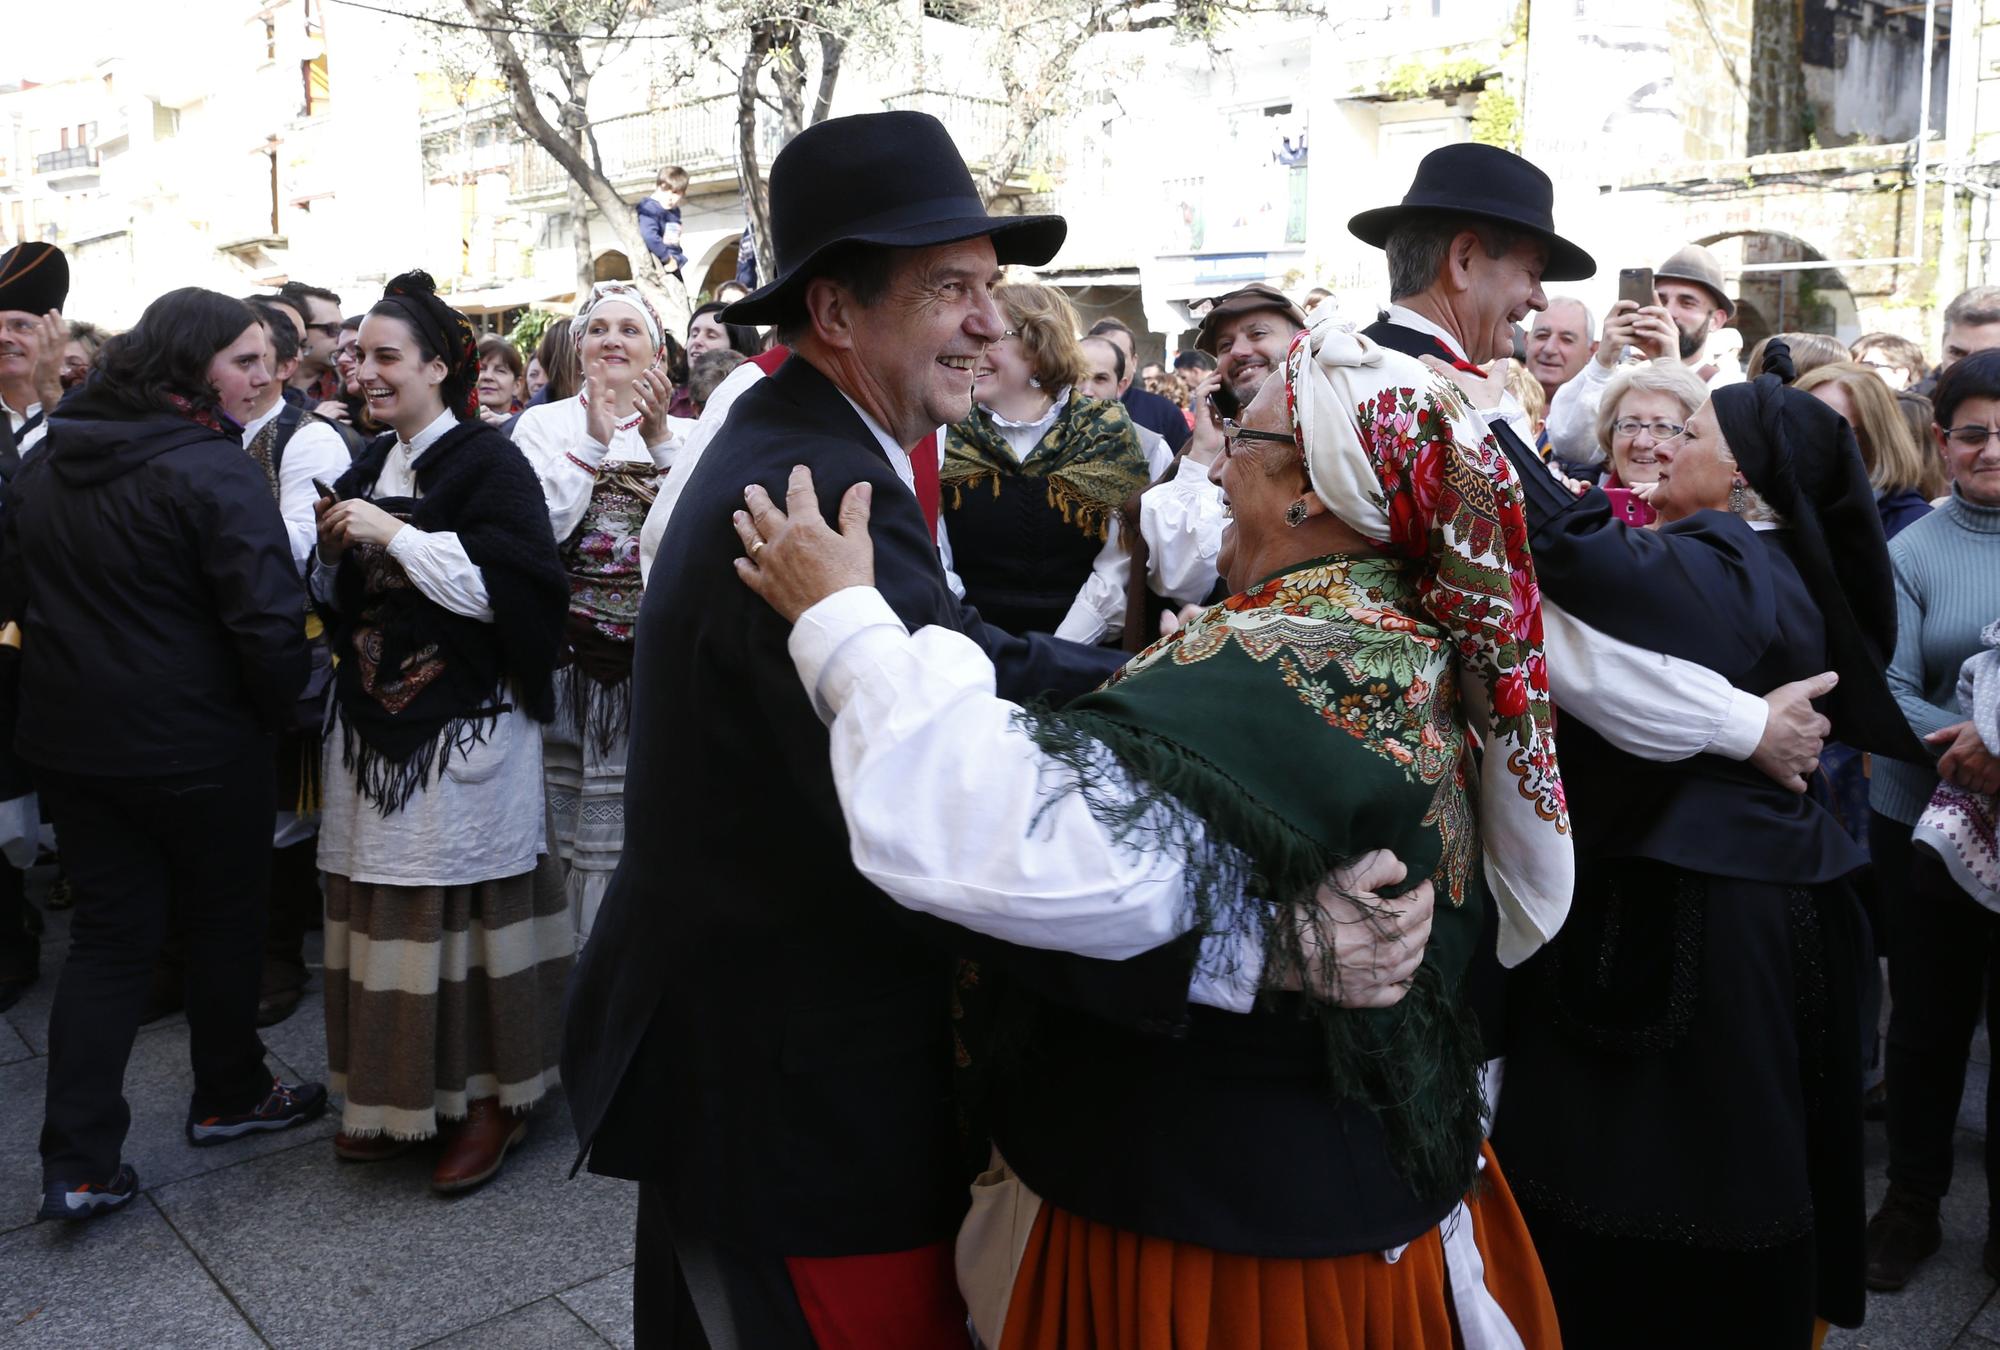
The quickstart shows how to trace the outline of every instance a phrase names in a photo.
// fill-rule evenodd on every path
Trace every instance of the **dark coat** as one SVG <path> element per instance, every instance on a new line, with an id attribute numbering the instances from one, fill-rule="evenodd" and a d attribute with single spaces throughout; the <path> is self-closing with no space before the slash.
<path id="1" fill-rule="evenodd" d="M 286 726 L 310 670 L 304 628 L 305 598 L 282 521 L 265 477 L 237 439 L 173 414 L 133 415 L 87 394 L 69 399 L 50 422 L 46 439 L 9 485 L 5 530 L 3 595 L 23 630 L 20 715 L 14 746 L 25 760 L 78 774 L 117 777 L 182 773 L 230 761 L 267 733 Z"/>
<path id="2" fill-rule="evenodd" d="M 1191 429 L 1181 409 L 1169 400 L 1140 387 L 1135 382 L 1120 398 L 1132 420 L 1162 436 L 1177 454 L 1191 437 Z"/>
<path id="3" fill-rule="evenodd" d="M 580 1140 L 595 1171 L 657 1182 L 679 1233 L 715 1237 L 747 1251 L 816 1257 L 904 1250 L 951 1236 L 967 1203 L 953 1095 L 950 990 L 955 954 L 980 956 L 1036 991 L 1126 1026 L 1183 1026 L 1191 961 L 1179 945 L 1116 964 L 1004 946 L 900 908 L 854 871 L 830 767 L 828 739 L 786 652 L 790 627 L 734 575 L 741 547 L 729 520 L 749 482 L 781 495 L 793 464 L 810 467 L 823 508 L 832 513 L 853 482 L 872 483 L 876 585 L 910 629 L 933 623 L 967 632 L 994 656 L 1003 697 L 1072 696 L 1102 680 L 1121 655 L 993 631 L 949 592 L 921 511 L 866 427 L 827 378 L 797 355 L 741 397 L 676 507 L 675 545 L 654 564 L 637 628 L 624 853 L 573 979 L 562 1071 Z"/>
<path id="4" fill-rule="evenodd" d="M 678 272 L 685 267 L 687 259 L 681 245 L 681 212 L 678 207 L 668 208 L 649 196 L 639 202 L 636 209 L 640 232 L 649 251 L 669 270 Z"/>

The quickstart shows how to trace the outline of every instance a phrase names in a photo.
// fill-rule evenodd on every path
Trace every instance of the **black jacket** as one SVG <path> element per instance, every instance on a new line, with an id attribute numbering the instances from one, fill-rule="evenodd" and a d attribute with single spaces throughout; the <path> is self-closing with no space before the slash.
<path id="1" fill-rule="evenodd" d="M 172 414 L 134 416 L 87 392 L 64 401 L 42 444 L 8 485 L 0 595 L 22 627 L 20 714 L 14 748 L 30 763 L 85 775 L 125 777 L 185 773 L 231 760 L 267 733 L 285 725 L 309 671 L 302 586 L 268 481 L 238 440 Z"/>
<path id="2" fill-rule="evenodd" d="M 1191 428 L 1180 408 L 1169 400 L 1134 384 L 1120 398 L 1133 422 L 1160 434 L 1177 454 L 1191 437 Z"/>
<path id="3" fill-rule="evenodd" d="M 904 1250 L 951 1236 L 968 1196 L 954 1111 L 949 1003 L 954 954 L 982 956 L 1033 991 L 1125 1025 L 1182 1026 L 1191 962 L 1178 945 L 1122 963 L 1007 947 L 900 908 L 855 872 L 831 774 L 828 739 L 786 652 L 790 627 L 735 576 L 731 562 L 743 552 L 729 520 L 748 482 L 780 494 L 793 464 L 810 467 L 823 508 L 832 512 L 853 482 L 872 483 L 876 585 L 910 628 L 936 623 L 968 632 L 995 657 L 1000 693 L 1020 701 L 1045 690 L 1069 697 L 1099 682 L 1123 655 L 992 631 L 950 594 L 919 507 L 861 421 L 826 377 L 796 355 L 740 399 L 676 505 L 673 545 L 653 567 L 637 629 L 626 803 L 634 827 L 573 979 L 561 1076 L 593 1170 L 659 1183 L 679 1234 L 719 1237 L 746 1250 L 807 1257 Z"/>

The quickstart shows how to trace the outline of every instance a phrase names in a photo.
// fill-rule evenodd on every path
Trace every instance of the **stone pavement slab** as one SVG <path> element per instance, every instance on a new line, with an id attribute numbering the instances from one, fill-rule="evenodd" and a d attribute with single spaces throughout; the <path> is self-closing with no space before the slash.
<path id="1" fill-rule="evenodd" d="M 164 1187 L 155 1195 L 161 1208 L 219 1283 L 277 1347 L 413 1346 L 502 1315 L 631 1264 L 636 1187 L 590 1176 L 566 1179 L 575 1146 L 559 1094 L 536 1111 L 530 1134 L 495 1181 L 468 1196 L 442 1200 L 427 1189 L 431 1150 L 421 1148 L 381 1164 L 343 1164 L 324 1141 Z"/>
<path id="2" fill-rule="evenodd" d="M 633 1267 L 629 1267 L 563 1292 L 557 1297 L 607 1341 L 623 1350 L 634 1350 L 633 1321 Z"/>
<path id="3" fill-rule="evenodd" d="M 185 1024 L 155 1029 L 137 1037 L 123 1085 L 133 1121 L 123 1153 L 148 1191 L 188 1177 L 238 1165 L 251 1158 L 281 1152 L 330 1137 L 337 1126 L 330 1115 L 305 1126 L 205 1148 L 190 1146 L 183 1131 L 193 1082 Z M 40 1200 L 41 1176 L 38 1142 L 45 1088 L 46 1059 L 36 1058 L 0 1067 L 0 1230 L 30 1219 Z"/>
<path id="4" fill-rule="evenodd" d="M 0 1021 L 0 1065 L 10 1064 L 31 1057 L 35 1052 L 9 1022 Z"/>
<path id="5" fill-rule="evenodd" d="M 2000 1336 L 2000 1311 L 1991 1307 L 1996 1285 L 1981 1266 L 1986 1227 L 1982 1138 L 1962 1131 L 1955 1138 L 1954 1184 L 1941 1209 L 1945 1243 L 1939 1253 L 1924 1264 L 1902 1292 L 1869 1294 L 1864 1327 L 1854 1331 L 1834 1330 L 1824 1343 L 1831 1350 L 1946 1350 L 1967 1330 Z M 1886 1191 L 1886 1140 L 1882 1124 L 1872 1123 L 1867 1127 L 1865 1155 L 1868 1206 L 1871 1215 Z"/>
<path id="6" fill-rule="evenodd" d="M 533 1304 L 429 1343 L 425 1350 L 566 1350 L 572 1346 L 601 1350 L 606 1343 L 571 1310 L 554 1298 L 545 1298 Z"/>
<path id="7" fill-rule="evenodd" d="M 189 1346 L 210 1347 L 261 1347 L 264 1343 L 148 1199 L 142 1195 L 116 1214 L 81 1224 L 39 1224 L 0 1237 L 0 1343 L 23 1350 L 73 1350 L 77 1347 Z"/>

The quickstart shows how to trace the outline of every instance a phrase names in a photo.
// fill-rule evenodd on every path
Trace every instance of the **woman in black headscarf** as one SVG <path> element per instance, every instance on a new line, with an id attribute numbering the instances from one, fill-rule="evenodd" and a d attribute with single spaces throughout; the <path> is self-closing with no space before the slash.
<path id="1" fill-rule="evenodd" d="M 1851 879 L 1867 860 L 1823 806 L 1743 765 L 1709 756 L 1658 765 L 1619 752 L 1573 716 L 1563 716 L 1557 742 L 1576 832 L 1578 879 L 1570 920 L 1557 940 L 1513 976 L 1506 1072 L 1494 1133 L 1546 1267 L 1566 1341 L 1579 1346 L 1714 1343 L 1806 1347 L 1816 1318 L 1858 1326 L 1863 1306 L 1857 995 L 1869 940 Z M 1624 526 L 1600 489 L 1573 496 L 1546 473 L 1523 464 L 1537 573 L 1547 595 L 1575 617 L 1631 643 L 1705 664 L 1752 693 L 1833 670 L 1840 681 L 1823 706 L 1840 741 L 1880 754 L 1921 757 L 1883 680 L 1896 629 L 1891 574 L 1875 501 L 1851 431 L 1829 407 L 1770 375 L 1718 391 L 1660 451 L 1663 473 L 1650 501 L 1665 523 L 1656 532 Z M 1790 370 L 1776 342 L 1766 370 Z"/>
<path id="2" fill-rule="evenodd" d="M 552 677 L 569 596 L 538 480 L 518 449 L 478 414 L 473 326 L 437 297 L 428 275 L 398 276 L 362 324 L 360 378 L 372 416 L 389 427 L 333 486 L 339 500 L 322 502 L 313 591 L 327 615 L 338 670 L 326 744 L 319 864 L 327 875 L 326 1014 L 333 1089 L 346 1098 L 335 1152 L 351 1162 L 383 1158 L 444 1131 L 447 1143 L 431 1179 L 440 1193 L 471 1188 L 493 1175 L 556 1074 L 562 996 L 573 947 L 559 872 L 547 850 L 539 723 L 553 717 Z"/>

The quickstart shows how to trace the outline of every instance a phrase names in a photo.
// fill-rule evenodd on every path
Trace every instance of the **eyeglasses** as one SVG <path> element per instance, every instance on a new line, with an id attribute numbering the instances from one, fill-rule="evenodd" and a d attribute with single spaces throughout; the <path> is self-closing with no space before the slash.
<path id="1" fill-rule="evenodd" d="M 1982 449 L 1991 438 L 2000 437 L 2000 428 L 1991 428 L 1969 425 L 1949 429 L 1946 434 L 1949 440 L 1955 445 L 1965 449 Z"/>
<path id="2" fill-rule="evenodd" d="M 310 331 L 318 331 L 326 336 L 337 340 L 342 330 L 343 324 L 337 321 L 326 323 L 309 323 L 304 326 Z"/>
<path id="3" fill-rule="evenodd" d="M 1664 441 L 1681 435 L 1685 429 L 1684 426 L 1663 421 L 1645 422 L 1632 418 L 1622 418 L 1611 424 L 1616 434 L 1629 437 L 1638 434 L 1642 429 L 1646 431 L 1657 441 Z"/>
<path id="4" fill-rule="evenodd" d="M 1266 442 L 1294 446 L 1298 443 L 1293 436 L 1277 433 L 1271 433 L 1242 427 L 1231 418 L 1224 418 L 1221 423 L 1225 454 L 1233 456 L 1237 451 L 1239 441 Z"/>

